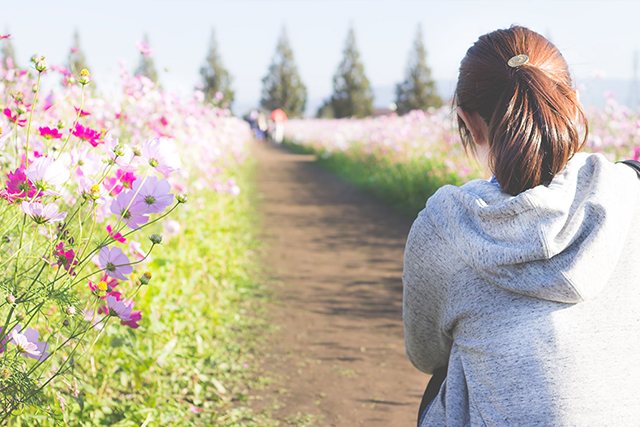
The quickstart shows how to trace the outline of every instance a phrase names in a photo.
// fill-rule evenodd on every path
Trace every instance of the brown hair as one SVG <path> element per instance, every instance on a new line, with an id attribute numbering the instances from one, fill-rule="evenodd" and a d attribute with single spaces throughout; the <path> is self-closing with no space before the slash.
<path id="1" fill-rule="evenodd" d="M 556 174 L 562 170 L 570 158 L 585 146 L 588 130 L 588 122 L 574 90 L 566 62 L 557 48 L 542 35 L 520 26 L 513 26 L 508 29 L 495 31 L 481 36 L 467 52 L 461 63 L 458 81 L 453 103 L 468 112 L 477 112 L 488 125 L 489 164 L 504 193 L 515 195 L 541 184 L 548 184 Z M 464 122 L 458 117 L 459 130 L 465 149 L 471 147 L 475 150 L 472 137 Z M 514 68 L 508 65 L 509 58 L 522 54 L 529 56 L 528 63 Z M 584 137 L 580 139 L 578 129 L 578 116 L 585 128 Z"/>

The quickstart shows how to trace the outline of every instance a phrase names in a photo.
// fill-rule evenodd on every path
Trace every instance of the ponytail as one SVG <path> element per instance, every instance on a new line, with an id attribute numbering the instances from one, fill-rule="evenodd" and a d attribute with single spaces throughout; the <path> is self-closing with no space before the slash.
<path id="1" fill-rule="evenodd" d="M 515 195 L 541 184 L 548 184 L 558 172 L 562 170 L 570 158 L 584 147 L 588 130 L 586 117 L 571 86 L 571 82 L 566 63 L 557 49 L 541 35 L 522 27 L 512 27 L 507 30 L 499 30 L 483 36 L 470 48 L 462 62 L 454 102 L 467 111 L 477 111 L 488 125 L 489 135 L 490 166 L 504 193 Z M 524 65 L 513 68 L 506 63 L 510 58 L 520 54 L 527 54 L 531 61 Z M 473 143 L 470 134 L 463 121 L 459 119 L 459 131 L 466 149 Z M 585 127 L 584 139 L 580 139 L 578 128 L 578 117 Z"/>

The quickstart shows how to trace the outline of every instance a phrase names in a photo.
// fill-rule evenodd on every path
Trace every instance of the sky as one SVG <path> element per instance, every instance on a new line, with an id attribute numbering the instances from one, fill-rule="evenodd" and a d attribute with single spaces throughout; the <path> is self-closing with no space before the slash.
<path id="1" fill-rule="evenodd" d="M 0 1 L 0 33 L 10 33 L 19 65 L 25 66 L 32 54 L 45 55 L 49 64 L 66 64 L 74 31 L 80 33 L 80 44 L 95 81 L 104 91 L 116 87 L 120 60 L 133 72 L 140 56 L 133 45 L 147 34 L 154 51 L 154 59 L 164 88 L 186 94 L 200 81 L 199 70 L 207 54 L 211 32 L 215 31 L 221 61 L 233 77 L 233 88 L 236 93 L 235 114 L 243 114 L 259 104 L 262 82 L 273 57 L 278 39 L 284 27 L 288 33 L 297 66 L 308 93 L 308 112 L 312 114 L 320 103 L 332 94 L 332 78 L 340 62 L 349 27 L 353 26 L 365 72 L 377 96 L 374 105 L 385 108 L 393 97 L 393 87 L 404 78 L 407 62 L 418 24 L 422 26 L 428 63 L 441 92 L 448 93 L 456 79 L 459 64 L 466 51 L 480 35 L 515 24 L 523 25 L 548 37 L 563 53 L 578 84 L 587 89 L 601 86 L 592 86 L 595 75 L 618 83 L 618 92 L 625 92 L 633 73 L 633 55 L 640 47 L 640 1 L 374 1 L 300 0 L 278 1 L 186 1 L 119 1 Z"/>

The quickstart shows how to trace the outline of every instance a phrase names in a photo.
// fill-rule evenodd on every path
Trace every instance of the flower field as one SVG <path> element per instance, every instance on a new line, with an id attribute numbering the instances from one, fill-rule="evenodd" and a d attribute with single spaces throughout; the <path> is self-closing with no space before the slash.
<path id="1" fill-rule="evenodd" d="M 429 112 L 413 111 L 403 116 L 392 115 L 358 120 L 346 119 L 310 119 L 288 120 L 285 130 L 285 144 L 295 151 L 316 154 L 320 164 L 350 182 L 365 189 L 409 214 L 414 215 L 422 209 L 427 199 L 441 186 L 447 184 L 460 185 L 469 180 L 477 178 L 486 178 L 473 157 L 467 157 L 462 147 L 456 125 L 456 121 L 450 107 L 446 106 Z M 608 96 L 607 106 L 602 110 L 586 108 L 590 129 L 585 150 L 605 154 L 610 160 L 637 159 L 640 155 L 640 111 L 634 111 L 619 104 L 613 96 Z"/>
<path id="2" fill-rule="evenodd" d="M 0 223 L 2 272 L 0 282 L 0 419 L 10 425 L 239 425 L 272 425 L 268 415 L 252 414 L 244 405 L 249 387 L 259 387 L 251 352 L 267 327 L 253 312 L 256 297 L 253 225 L 253 213 L 250 203 L 252 161 L 248 153 L 250 127 L 224 109 L 203 103 L 204 95 L 197 91 L 187 100 L 156 87 L 149 79 L 121 71 L 121 92 L 114 96 L 101 95 L 91 88 L 91 76 L 87 69 L 76 75 L 64 67 L 46 64 L 44 57 L 34 57 L 29 70 L 17 69 L 9 59 L 0 66 L 0 92 L 2 97 Z M 58 80 L 55 90 L 41 93 L 41 78 Z"/>

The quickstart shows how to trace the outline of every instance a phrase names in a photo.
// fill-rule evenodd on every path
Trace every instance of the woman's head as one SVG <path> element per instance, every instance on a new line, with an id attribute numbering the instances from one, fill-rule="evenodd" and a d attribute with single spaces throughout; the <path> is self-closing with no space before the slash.
<path id="1" fill-rule="evenodd" d="M 583 148 L 588 130 L 587 119 L 574 91 L 566 62 L 556 47 L 541 35 L 523 27 L 513 26 L 508 29 L 495 31 L 481 36 L 467 52 L 461 63 L 454 101 L 460 111 L 458 120 L 460 133 L 465 148 L 476 150 L 475 144 L 486 144 L 489 165 L 504 192 L 515 195 L 541 184 L 550 182 L 555 175 L 562 170 L 571 156 Z M 528 62 L 522 65 L 508 64 L 509 60 L 518 55 L 528 55 Z M 578 128 L 581 122 L 586 128 L 582 139 Z"/>

